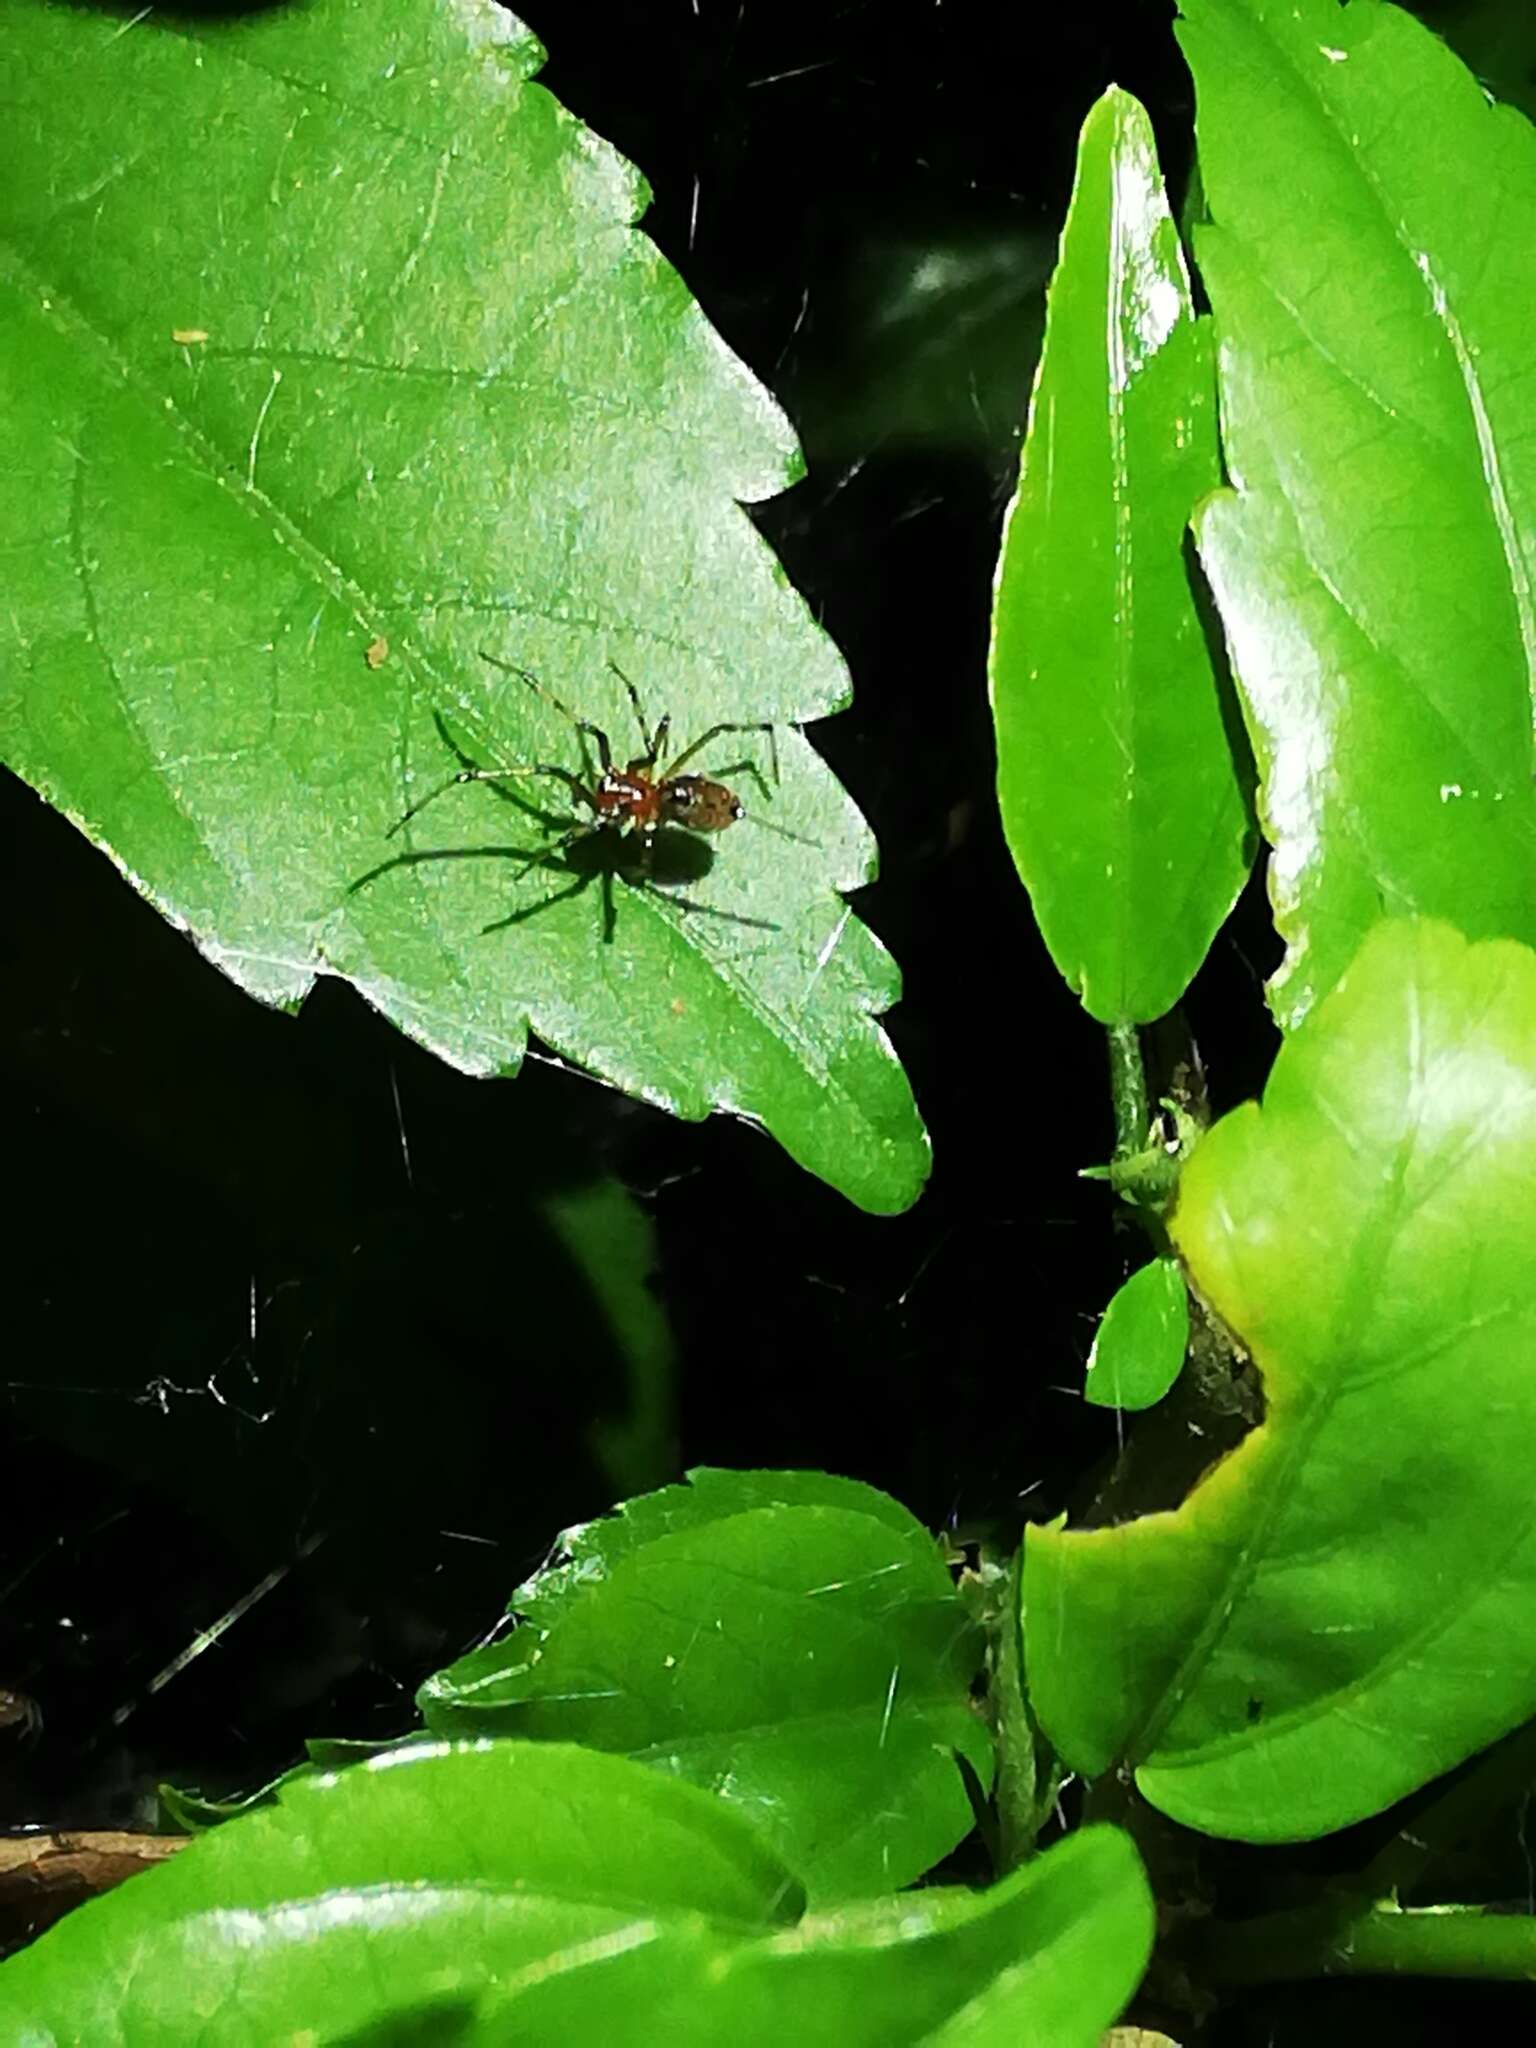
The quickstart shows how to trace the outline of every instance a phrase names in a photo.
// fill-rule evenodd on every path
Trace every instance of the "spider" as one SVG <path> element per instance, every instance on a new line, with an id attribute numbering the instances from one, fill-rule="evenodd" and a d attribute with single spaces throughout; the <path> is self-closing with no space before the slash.
<path id="1" fill-rule="evenodd" d="M 461 762 L 460 770 L 413 803 L 389 831 L 392 838 L 434 801 L 462 784 L 541 776 L 558 780 L 591 815 L 581 817 L 560 837 L 528 854 L 515 871 L 514 880 L 602 835 L 610 840 L 622 835 L 639 842 L 638 876 L 612 861 L 588 865 L 573 884 L 484 927 L 489 932 L 507 928 L 586 888 L 596 872 L 603 874 L 605 900 L 604 939 L 612 940 L 614 923 L 610 883 L 614 871 L 628 884 L 658 892 L 653 879 L 659 835 L 670 824 L 698 834 L 717 834 L 746 816 L 746 808 L 731 788 L 715 777 L 682 771 L 715 738 L 731 732 L 762 732 L 768 736 L 774 781 L 779 775 L 776 733 L 771 721 L 719 721 L 669 757 L 670 714 L 649 728 L 635 684 L 614 661 L 607 663 L 628 692 L 644 750 L 622 766 L 616 762 L 610 737 L 602 727 L 574 712 L 532 673 L 482 650 L 482 659 L 520 679 L 596 747 L 600 772 L 592 777 L 584 748 L 583 773 L 550 762 L 486 768 L 465 754 L 438 713 L 433 716 L 443 742 Z M 770 930 L 778 928 L 767 921 L 697 903 L 668 890 L 663 899 L 684 911 L 701 911 L 734 922 Z M 361 878 L 354 888 L 401 863 L 462 856 L 450 851 L 399 856 Z M 721 770 L 721 774 L 751 773 L 767 797 L 768 787 L 754 762 L 746 759 Z"/>

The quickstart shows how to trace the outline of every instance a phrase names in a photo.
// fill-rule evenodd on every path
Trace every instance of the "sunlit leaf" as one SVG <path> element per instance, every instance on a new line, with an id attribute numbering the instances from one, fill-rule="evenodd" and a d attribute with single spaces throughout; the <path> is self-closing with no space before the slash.
<path id="1" fill-rule="evenodd" d="M 1137 100 L 1112 88 L 1090 114 L 1080 138 L 1077 177 L 1055 277 L 1017 496 L 1009 515 L 995 603 L 991 670 L 1004 830 L 1054 961 L 1100 1021 L 1151 1021 L 1178 1001 L 1240 889 L 1246 869 L 1247 814 L 1190 575 L 1185 529 L 1196 504 L 1220 481 L 1208 329 L 1191 317 L 1188 280 L 1160 176 L 1150 125 Z"/>
<path id="2" fill-rule="evenodd" d="M 1204 1138 L 1184 1169 L 1173 1233 L 1198 1286 L 1250 1351 L 1263 1377 L 1266 1419 L 1171 1512 L 1096 1531 L 1030 1530 L 1024 1584 L 1026 1658 L 1033 1699 L 1051 1739 L 1072 1766 L 1091 1775 L 1128 1759 L 1146 1796 L 1185 1824 L 1247 1840 L 1289 1840 L 1319 1834 L 1379 1811 L 1536 1712 L 1536 1565 L 1530 1474 L 1536 1461 L 1536 1176 L 1536 953 L 1505 940 L 1470 945 L 1443 924 L 1405 920 L 1384 925 L 1279 1056 L 1263 1100 L 1228 1115 Z"/>
<path id="3" fill-rule="evenodd" d="M 933 1538 L 887 1495 L 821 1474 L 703 1472 L 562 1537 L 557 1562 L 512 1595 L 519 1627 L 428 1680 L 420 1702 L 437 1731 L 569 1739 L 624 1753 L 711 1789 L 749 1815 L 821 1899 L 887 1890 L 919 1877 L 969 1832 L 973 1820 L 955 1753 L 964 1754 L 983 1784 L 991 1782 L 990 1741 L 969 1696 L 982 1651 Z"/>
<path id="4" fill-rule="evenodd" d="M 1490 106 L 1474 79 L 1439 41 L 1394 7 L 1319 0 L 1184 0 L 1181 37 L 1196 78 L 1203 191 L 1215 225 L 1197 236 L 1196 251 L 1218 322 L 1224 456 L 1236 490 L 1215 498 L 1198 523 L 1201 554 L 1218 597 L 1258 756 L 1272 895 L 1289 956 L 1271 991 L 1280 1022 L 1293 1025 L 1334 981 L 1377 917 L 1415 911 L 1448 917 L 1470 935 L 1536 939 L 1536 829 L 1532 793 L 1532 684 L 1536 669 L 1536 243 L 1536 132 L 1513 110 Z"/>
<path id="5" fill-rule="evenodd" d="M 295 1004 L 322 973 L 345 976 L 401 1027 L 468 1072 L 515 1070 L 530 1030 L 608 1080 L 691 1118 L 722 1107 L 766 1124 L 797 1159 L 871 1209 L 901 1208 L 922 1185 L 927 1148 L 906 1083 L 873 1017 L 897 996 L 893 965 L 837 894 L 873 873 L 869 833 L 797 728 L 847 701 L 844 667 L 733 501 L 772 495 L 797 473 L 789 429 L 633 223 L 647 199 L 641 180 L 532 82 L 538 45 L 490 0 L 337 0 L 207 20 L 18 0 L 0 26 L 7 169 L 0 195 L 0 551 L 0 750 L 229 975 L 265 1001 Z M 582 738 L 556 708 L 481 650 L 536 675 L 628 757 L 643 751 L 619 664 L 679 749 L 725 720 L 774 729 L 722 732 L 687 765 L 729 779 L 749 813 L 725 838 L 664 833 L 655 885 L 590 841 L 558 849 L 574 797 L 554 776 L 456 788 L 390 838 L 407 807 L 460 768 L 455 744 L 489 767 L 582 769 Z"/>

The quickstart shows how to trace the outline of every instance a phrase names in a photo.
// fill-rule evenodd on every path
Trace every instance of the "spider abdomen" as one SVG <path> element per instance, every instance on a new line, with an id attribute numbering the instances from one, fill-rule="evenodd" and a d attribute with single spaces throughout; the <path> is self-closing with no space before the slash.
<path id="1" fill-rule="evenodd" d="M 744 807 L 732 791 L 722 784 L 707 777 L 685 774 L 670 777 L 658 786 L 659 816 L 663 822 L 676 823 L 698 832 L 716 832 L 724 829 L 743 817 Z"/>

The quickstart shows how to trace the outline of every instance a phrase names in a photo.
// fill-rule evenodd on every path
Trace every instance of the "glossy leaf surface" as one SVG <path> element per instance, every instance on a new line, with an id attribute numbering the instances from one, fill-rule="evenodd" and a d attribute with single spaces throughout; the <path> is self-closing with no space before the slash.
<path id="1" fill-rule="evenodd" d="M 1536 939 L 1536 830 L 1532 794 L 1532 683 L 1536 668 L 1536 244 L 1536 131 L 1514 110 L 1490 106 L 1475 80 L 1440 42 L 1399 10 L 1359 0 L 1184 0 L 1181 37 L 1196 78 L 1201 172 L 1214 224 L 1196 242 L 1218 325 L 1224 454 L 1237 491 L 1213 499 L 1197 525 L 1201 554 L 1219 602 L 1258 757 L 1273 901 L 1289 955 L 1271 993 L 1281 1024 L 1293 1025 L 1332 984 L 1378 916 L 1412 911 L 1447 916 L 1470 935 Z"/>
<path id="2" fill-rule="evenodd" d="M 515 1592 L 510 1605 L 522 1622 L 507 1638 L 472 1653 L 426 1683 L 420 1703 L 434 1730 L 574 1740 L 629 1755 L 706 1787 L 746 1812 L 822 1900 L 895 1888 L 923 1874 L 971 1830 L 972 1817 L 955 1751 L 990 1783 L 991 1745 L 969 1696 L 982 1651 L 933 1538 L 892 1500 L 868 1487 L 814 1473 L 704 1472 L 563 1536 L 559 1564 Z"/>
<path id="3" fill-rule="evenodd" d="M 269 2048 L 277 2041 L 339 2042 L 366 2025 L 416 2019 L 440 2029 L 431 2039 L 459 2039 L 484 1991 L 558 1968 L 599 1968 L 609 1953 L 675 1935 L 719 1953 L 747 1935 L 796 1919 L 802 1898 L 794 1878 L 735 1814 L 691 1788 L 612 1758 L 553 1745 L 423 1745 L 287 1786 L 279 1805 L 238 1818 L 196 1840 L 172 1862 L 84 1907 L 0 1969 L 0 2001 L 12 2038 L 38 2048 L 85 2040 L 97 2048 L 191 2039 L 221 2048 Z"/>
<path id="4" fill-rule="evenodd" d="M 1128 1277 L 1111 1300 L 1099 1327 L 1088 1363 L 1083 1397 L 1091 1404 L 1133 1411 L 1149 1408 L 1164 1397 L 1175 1381 L 1183 1364 L 1189 1337 L 1188 1297 L 1182 1271 L 1174 1258 L 1155 1259 Z"/>
<path id="5" fill-rule="evenodd" d="M 1173 1232 L 1198 1287 L 1250 1351 L 1263 1376 L 1266 1419 L 1171 1512 L 1096 1531 L 1030 1530 L 1024 1582 L 1025 1641 L 1032 1696 L 1049 1735 L 1072 1766 L 1091 1775 L 1128 1758 L 1147 1797 L 1185 1824 L 1248 1840 L 1316 1836 L 1381 1810 L 1536 1712 L 1536 1663 L 1516 1650 L 1536 1633 L 1536 1530 L 1529 1503 L 1536 1449 L 1536 1177 L 1536 954 L 1509 941 L 1470 945 L 1442 923 L 1399 920 L 1380 927 L 1327 1000 L 1282 1049 L 1263 1100 L 1229 1114 L 1201 1142 L 1184 1170 Z"/>
<path id="6" fill-rule="evenodd" d="M 1185 529 L 1196 504 L 1220 482 L 1208 329 L 1191 316 L 1188 281 L 1145 112 L 1130 95 L 1111 88 L 1087 118 L 1080 141 L 1076 181 L 1054 281 L 1016 498 L 1009 514 L 995 600 L 991 673 L 1004 830 L 1054 961 L 1091 1014 L 1103 1021 L 1151 1021 L 1177 1002 L 1239 891 L 1246 869 L 1247 816 L 1190 576 Z"/>
<path id="7" fill-rule="evenodd" d="M 488 1744 L 457 1751 L 428 1746 L 286 1791 L 280 1808 L 230 1823 L 158 1871 L 77 1912 L 0 1971 L 0 2003 L 13 2037 L 31 2048 L 136 2048 L 140 2042 L 195 2039 L 211 2048 L 344 2048 L 366 2041 L 498 2048 L 507 2042 L 712 2043 L 768 2048 L 790 2037 L 812 2048 L 901 2048 L 901 2044 L 1090 2048 L 1136 1987 L 1150 1952 L 1154 1906 L 1132 1843 L 1113 1828 L 1089 1828 L 985 1893 L 937 1889 L 802 1920 L 795 1883 L 721 1803 L 632 1764 L 554 1745 Z"/>
<path id="8" fill-rule="evenodd" d="M 698 1945 L 690 1956 L 678 1942 L 618 1961 L 608 1987 L 591 1977 L 555 1978 L 513 2008 L 530 2033 L 519 2038 L 604 2042 L 606 2048 L 645 2048 L 662 2039 L 672 2048 L 776 2048 L 789 2039 L 806 2048 L 1094 2048 L 1136 1988 L 1151 1950 L 1155 1915 L 1150 1890 L 1130 1837 L 1108 1826 L 1076 1833 L 986 1892 L 931 1888 L 808 1918 L 798 1927 L 709 1958 Z"/>
<path id="9" fill-rule="evenodd" d="M 893 964 L 836 893 L 873 873 L 868 830 L 796 728 L 847 701 L 845 670 L 734 501 L 770 496 L 797 474 L 787 426 L 633 223 L 647 199 L 641 180 L 529 79 L 543 53 L 490 0 L 348 0 L 207 20 L 18 0 L 0 26 L 7 173 L 0 199 L 0 525 L 8 599 L 0 615 L 0 751 L 254 996 L 291 1005 L 323 974 L 342 974 L 406 1031 L 470 1073 L 514 1071 L 529 1030 L 620 1087 L 692 1118 L 722 1107 L 767 1124 L 798 1160 L 871 1209 L 903 1207 L 926 1175 L 927 1146 L 905 1080 L 874 1018 L 898 993 Z M 552 705 L 481 652 L 528 670 L 611 736 L 620 761 L 643 750 L 618 663 L 679 749 L 724 719 L 775 728 L 720 734 L 687 765 L 728 778 L 750 814 L 723 839 L 668 830 L 650 889 L 610 836 L 558 849 L 576 799 L 553 775 L 454 789 L 390 839 L 404 811 L 471 758 L 485 765 L 584 772 L 582 739 Z"/>

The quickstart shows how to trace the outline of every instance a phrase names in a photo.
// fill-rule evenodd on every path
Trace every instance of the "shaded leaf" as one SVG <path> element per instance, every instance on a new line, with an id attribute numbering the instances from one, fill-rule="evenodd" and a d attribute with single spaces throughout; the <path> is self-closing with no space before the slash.
<path id="1" fill-rule="evenodd" d="M 1156 1405 L 1172 1387 L 1183 1364 L 1189 1340 L 1188 1298 L 1183 1274 L 1176 1259 L 1162 1258 L 1151 1261 L 1128 1278 L 1115 1293 L 1103 1317 L 1088 1360 L 1084 1397 L 1091 1404 L 1136 1411 Z"/>
<path id="2" fill-rule="evenodd" d="M 1536 381 L 1530 372 L 1536 319 L 1536 135 L 1521 115 L 1489 105 L 1473 78 L 1439 41 L 1394 7 L 1292 0 L 1184 0 L 1181 38 L 1198 86 L 1200 159 L 1212 226 L 1195 244 L 1217 319 L 1224 454 L 1237 491 L 1215 497 L 1197 523 L 1201 554 L 1220 606 L 1258 757 L 1272 896 L 1289 955 L 1270 992 L 1280 1023 L 1292 1026 L 1333 982 L 1383 912 L 1445 915 L 1471 936 L 1536 937 L 1536 822 L 1532 809 L 1532 682 L 1536 667 Z"/>
<path id="3" fill-rule="evenodd" d="M 1536 110 L 1536 14 L 1524 7 L 1511 9 L 1505 0 L 1415 0 L 1411 10 L 1447 41 L 1490 94 L 1519 108 L 1529 116 Z"/>
<path id="4" fill-rule="evenodd" d="M 624 1360 L 627 1400 L 621 1415 L 594 1418 L 591 1431 L 595 1456 L 617 1493 L 655 1484 L 678 1464 L 673 1444 L 676 1355 L 669 1322 L 650 1283 L 656 1263 L 655 1234 L 650 1217 L 616 1179 L 603 1178 L 548 1193 L 541 1202 L 542 1217 L 581 1271 L 616 1354 Z"/>
<path id="5" fill-rule="evenodd" d="M 991 1747 L 968 1694 L 982 1651 L 933 1538 L 891 1499 L 853 1482 L 812 1473 L 704 1472 L 562 1536 L 558 1562 L 512 1595 L 519 1627 L 428 1680 L 419 1698 L 430 1727 L 456 1736 L 473 1732 L 573 1740 L 636 1757 L 708 1788 L 746 1811 L 821 1899 L 895 1888 L 924 1873 L 968 1832 L 973 1821 L 955 1752 L 990 1785 Z"/>
<path id="6" fill-rule="evenodd" d="M 526 31 L 486 0 L 284 8 L 206 23 L 21 0 L 0 29 L 9 172 L 0 195 L 0 441 L 7 604 L 0 616 L 0 750 L 232 978 L 267 1002 L 295 1004 L 322 973 L 343 975 L 406 1031 L 467 1072 L 514 1071 L 530 1030 L 608 1080 L 688 1117 L 719 1106 L 765 1123 L 801 1162 L 874 1210 L 905 1206 L 926 1175 L 926 1144 L 905 1080 L 873 1019 L 898 993 L 891 961 L 836 894 L 874 872 L 866 827 L 796 728 L 847 701 L 844 667 L 733 501 L 771 495 L 797 473 L 787 426 L 632 223 L 646 201 L 641 181 L 529 79 L 542 54 Z M 560 853 L 569 792 L 550 776 L 457 789 L 390 840 L 404 810 L 459 766 L 435 715 L 487 766 L 581 768 L 579 735 L 517 675 L 487 665 L 481 649 L 536 673 L 626 754 L 641 750 L 618 662 L 682 745 L 722 721 L 771 722 L 777 734 L 725 732 L 689 764 L 738 784 L 750 816 L 723 841 L 666 833 L 655 887 L 590 843 Z"/>
<path id="7" fill-rule="evenodd" d="M 1305 1839 L 1376 1813 L 1536 1712 L 1536 1666 L 1512 1650 L 1536 1630 L 1536 1535 L 1529 1504 L 1536 1426 L 1530 1383 L 1536 1344 L 1536 1179 L 1536 954 L 1507 941 L 1470 945 L 1443 924 L 1400 921 L 1379 928 L 1331 995 L 1281 1051 L 1264 1098 L 1222 1119 L 1185 1165 L 1173 1233 L 1199 1288 L 1249 1349 L 1263 1376 L 1267 1418 L 1171 1512 L 1092 1532 L 1031 1529 L 1025 1546 L 1025 1641 L 1032 1697 L 1049 1735 L 1071 1766 L 1093 1775 L 1126 1758 L 1148 1798 L 1185 1824 L 1246 1840 Z"/>
<path id="8" fill-rule="evenodd" d="M 1054 234 L 1010 209 L 992 222 L 940 203 L 931 215 L 914 217 L 911 192 L 903 193 L 893 219 L 884 224 L 855 187 L 833 234 L 844 242 L 845 260 L 818 279 L 816 338 L 803 352 L 791 343 L 781 372 L 793 417 L 819 462 L 841 466 L 871 455 L 927 449 L 954 459 L 993 462 L 1002 435 L 1021 413 L 1043 324 L 1045 284 L 1054 255 Z M 828 191 L 821 225 L 827 229 L 839 196 Z"/>
<path id="9" fill-rule="evenodd" d="M 1091 112 L 1081 134 L 1075 187 L 1055 276 L 1017 495 L 1009 514 L 995 600 L 991 669 L 1003 827 L 1054 961 L 1091 1014 L 1105 1022 L 1154 1020 L 1177 1003 L 1239 891 L 1246 871 L 1247 814 L 1186 560 L 1186 528 L 1195 504 L 1220 482 L 1208 330 L 1191 316 L 1187 275 L 1159 173 L 1150 124 L 1136 99 L 1112 87 Z"/>

